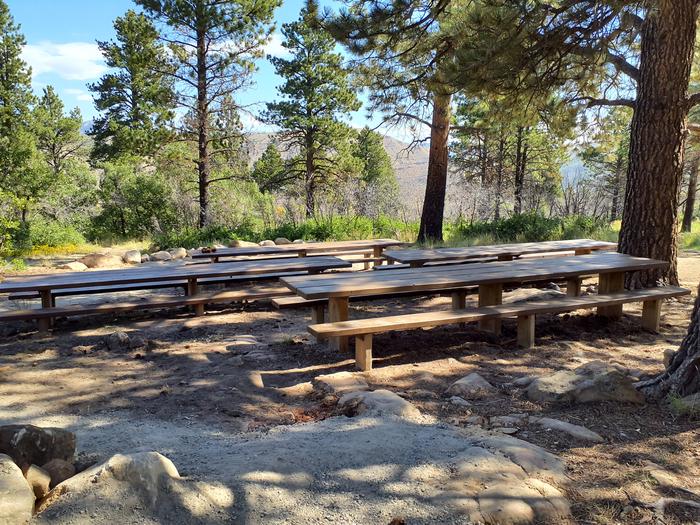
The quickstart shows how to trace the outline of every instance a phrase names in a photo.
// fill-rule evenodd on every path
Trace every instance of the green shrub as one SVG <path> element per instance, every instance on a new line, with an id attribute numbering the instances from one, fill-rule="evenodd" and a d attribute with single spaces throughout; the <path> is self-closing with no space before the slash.
<path id="1" fill-rule="evenodd" d="M 56 247 L 68 245 L 80 245 L 86 243 L 85 237 L 76 229 L 72 226 L 53 221 L 32 221 L 29 226 L 29 244 L 33 247 L 41 246 Z"/>

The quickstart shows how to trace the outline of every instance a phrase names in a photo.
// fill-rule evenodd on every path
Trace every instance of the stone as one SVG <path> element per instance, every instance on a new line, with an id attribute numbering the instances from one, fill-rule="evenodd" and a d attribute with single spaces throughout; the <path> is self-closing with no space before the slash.
<path id="1" fill-rule="evenodd" d="M 141 263 L 145 263 L 150 262 L 151 258 L 150 255 L 146 254 L 142 254 L 141 257 Z"/>
<path id="2" fill-rule="evenodd" d="M 476 425 L 480 426 L 484 424 L 486 421 L 484 417 L 482 416 L 477 415 L 473 415 L 466 418 L 466 422 L 471 425 Z"/>
<path id="3" fill-rule="evenodd" d="M 84 271 L 88 269 L 88 266 L 81 262 L 77 261 L 74 261 L 63 264 L 57 268 L 67 270 L 74 271 Z"/>
<path id="4" fill-rule="evenodd" d="M 288 239 L 283 237 L 279 237 L 274 240 L 275 245 L 284 245 L 291 244 L 291 241 Z"/>
<path id="5" fill-rule="evenodd" d="M 450 403 L 457 406 L 468 407 L 473 405 L 468 401 L 458 396 L 452 396 L 449 400 Z"/>
<path id="6" fill-rule="evenodd" d="M 50 474 L 45 470 L 35 465 L 31 465 L 25 473 L 25 478 L 27 482 L 32 489 L 37 500 L 42 498 L 50 491 L 51 478 Z"/>
<path id="7" fill-rule="evenodd" d="M 42 469 L 48 473 L 50 477 L 50 489 L 54 488 L 58 484 L 75 475 L 76 469 L 72 463 L 61 459 L 56 458 L 43 465 Z"/>
<path id="8" fill-rule="evenodd" d="M 672 348 L 668 348 L 664 350 L 663 359 L 664 367 L 667 368 L 670 366 L 671 361 L 673 357 L 676 353 L 676 349 Z"/>
<path id="9" fill-rule="evenodd" d="M 519 415 L 498 416 L 494 416 L 489 419 L 489 422 L 492 427 L 516 427 L 525 424 L 527 421 L 527 416 L 518 414 Z"/>
<path id="10" fill-rule="evenodd" d="M 122 258 L 116 255 L 93 253 L 85 256 L 78 260 L 78 262 L 82 263 L 88 268 L 105 268 L 118 266 L 122 266 Z"/>
<path id="11" fill-rule="evenodd" d="M 229 243 L 229 247 L 235 248 L 248 247 L 255 247 L 259 246 L 258 243 L 242 240 L 234 240 Z"/>
<path id="12" fill-rule="evenodd" d="M 26 470 L 31 465 L 42 465 L 55 458 L 62 459 L 68 461 L 72 460 L 75 453 L 76 438 L 74 433 L 60 428 L 42 428 L 31 425 L 7 425 L 0 427 L 0 453 L 9 455 L 21 469 Z"/>
<path id="13" fill-rule="evenodd" d="M 163 262 L 164 261 L 168 261 L 172 259 L 172 256 L 169 252 L 165 251 L 159 251 L 154 253 L 150 254 L 150 260 L 155 261 Z"/>
<path id="14" fill-rule="evenodd" d="M 0 454 L 0 523 L 10 525 L 18 525 L 27 523 L 31 519 L 34 510 L 35 498 L 34 492 L 23 475 L 21 470 L 8 455 Z"/>
<path id="15" fill-rule="evenodd" d="M 468 400 L 480 399 L 493 394 L 497 392 L 497 389 L 477 373 L 472 373 L 455 382 L 447 389 L 447 394 L 461 397 Z"/>
<path id="16" fill-rule="evenodd" d="M 604 438 L 595 432 L 583 426 L 573 424 L 552 418 L 543 417 L 541 418 L 532 418 L 531 422 L 535 423 L 545 428 L 562 432 L 582 441 L 587 441 L 597 443 L 604 442 Z"/>
<path id="17" fill-rule="evenodd" d="M 421 415 L 420 411 L 413 405 L 398 395 L 388 390 L 382 389 L 373 391 L 357 391 L 344 394 L 340 399 L 337 406 L 348 415 L 389 416 L 395 416 L 410 420 L 420 419 Z"/>
<path id="18" fill-rule="evenodd" d="M 535 376 L 524 376 L 519 378 L 518 378 L 513 381 L 512 384 L 513 385 L 520 388 L 529 386 L 536 378 Z"/>
<path id="19" fill-rule="evenodd" d="M 533 401 L 549 403 L 585 403 L 603 401 L 615 401 L 620 402 L 643 403 L 644 399 L 641 393 L 635 389 L 633 380 L 630 376 L 629 371 L 618 365 L 595 361 L 579 367 L 574 370 L 562 370 L 546 376 L 535 379 L 528 387 L 526 392 L 529 399 Z"/>
<path id="20" fill-rule="evenodd" d="M 259 245 L 264 247 L 268 246 L 275 246 L 275 242 L 271 240 L 264 240 L 260 242 Z"/>
<path id="21" fill-rule="evenodd" d="M 350 392 L 360 391 L 370 389 L 367 383 L 360 375 L 349 372 L 340 372 L 332 374 L 318 376 L 311 381 L 315 390 L 325 394 L 341 395 Z"/>
<path id="22" fill-rule="evenodd" d="M 296 244 L 303 244 L 306 242 L 302 239 L 296 239 L 291 243 Z"/>
<path id="23" fill-rule="evenodd" d="M 491 430 L 498 432 L 508 435 L 512 435 L 517 433 L 520 429 L 513 427 L 496 427 Z"/>
<path id="24" fill-rule="evenodd" d="M 121 331 L 117 331 L 105 337 L 104 341 L 106 346 L 108 350 L 113 351 L 123 351 L 127 350 L 131 348 L 131 340 L 129 336 L 126 332 Z"/>
<path id="25" fill-rule="evenodd" d="M 126 251 L 122 257 L 123 262 L 127 264 L 140 264 L 142 256 L 140 250 L 130 250 Z"/>
<path id="26" fill-rule="evenodd" d="M 187 251 L 185 248 L 180 247 L 173 249 L 169 250 L 172 259 L 182 259 L 188 256 Z"/>

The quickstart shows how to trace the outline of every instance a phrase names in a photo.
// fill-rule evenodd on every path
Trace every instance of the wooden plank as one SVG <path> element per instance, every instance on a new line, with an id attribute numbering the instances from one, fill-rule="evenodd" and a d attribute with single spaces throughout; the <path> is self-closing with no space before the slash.
<path id="1" fill-rule="evenodd" d="M 51 292 L 51 290 L 43 290 L 40 292 L 41 300 L 41 305 L 42 309 L 46 309 L 51 308 L 55 306 Z M 43 318 L 39 320 L 38 325 L 39 331 L 43 333 L 48 332 L 52 325 L 52 320 L 49 318 Z"/>
<path id="2" fill-rule="evenodd" d="M 566 292 L 567 296 L 574 297 L 581 295 L 581 278 L 577 277 L 567 279 L 566 287 Z"/>
<path id="3" fill-rule="evenodd" d="M 341 273 L 320 276 L 284 278 L 280 280 L 301 296 L 307 299 L 338 296 L 367 295 L 378 295 L 402 291 L 411 292 L 466 287 L 485 284 L 496 284 L 519 283 L 546 279 L 553 280 L 589 275 L 664 268 L 669 264 L 667 262 L 637 257 L 616 253 L 566 257 L 558 259 L 524 260 L 446 267 L 427 267 L 415 269 L 403 269 L 387 272 Z"/>
<path id="4" fill-rule="evenodd" d="M 520 315 L 517 319 L 517 344 L 522 348 L 528 349 L 533 347 L 535 342 L 535 315 Z"/>
<path id="5" fill-rule="evenodd" d="M 643 303 L 642 319 L 641 323 L 644 328 L 653 332 L 658 332 L 660 327 L 661 300 L 658 299 L 654 300 L 648 300 Z"/>
<path id="6" fill-rule="evenodd" d="M 479 286 L 479 291 L 478 306 L 480 307 L 500 305 L 502 301 L 503 286 L 500 284 L 484 284 Z M 500 319 L 494 318 L 479 320 L 479 328 L 484 331 L 488 331 L 497 335 L 501 334 L 501 323 Z"/>
<path id="7" fill-rule="evenodd" d="M 355 337 L 355 360 L 357 368 L 362 371 L 370 371 L 372 368 L 372 334 L 366 334 L 364 335 L 359 335 Z"/>
<path id="8" fill-rule="evenodd" d="M 351 263 L 335 257 L 296 258 L 291 258 L 262 261 L 253 260 L 230 263 L 211 263 L 205 264 L 148 266 L 148 268 L 134 268 L 80 272 L 69 272 L 40 276 L 25 276 L 8 278 L 0 284 L 0 293 L 5 293 L 32 290 L 93 287 L 103 285 L 131 284 L 138 283 L 182 281 L 192 278 L 206 278 L 277 273 L 348 268 L 352 267 Z"/>
<path id="9" fill-rule="evenodd" d="M 580 254 L 588 253 L 599 250 L 615 250 L 617 246 L 615 243 L 585 239 L 577 239 L 573 240 L 536 242 L 464 247 L 460 248 L 444 248 L 417 250 L 386 250 L 385 255 L 388 259 L 403 263 L 421 263 L 459 259 L 466 259 L 484 257 L 499 257 L 503 260 L 528 254 L 551 252 L 574 251 Z"/>
<path id="10" fill-rule="evenodd" d="M 599 281 L 598 292 L 604 294 L 619 292 L 624 291 L 624 282 L 625 276 L 624 272 L 617 272 L 613 273 L 600 274 Z M 610 306 L 605 306 L 598 309 L 598 315 L 614 319 L 619 318 L 622 314 L 622 305 L 614 305 Z"/>
<path id="11" fill-rule="evenodd" d="M 673 297 L 678 297 L 690 294 L 690 290 L 677 287 L 662 287 L 621 292 L 615 294 L 589 295 L 578 297 L 566 297 L 549 300 L 540 300 L 460 310 L 436 311 L 347 321 L 308 326 L 308 331 L 315 335 L 340 335 L 351 336 L 359 334 L 375 333 L 445 325 L 460 322 L 478 321 L 483 319 L 516 317 L 522 315 L 538 315 L 548 313 L 560 313 L 605 306 L 652 300 L 660 300 Z"/>
<path id="12" fill-rule="evenodd" d="M 332 323 L 346 321 L 348 320 L 349 308 L 347 297 L 334 297 L 329 299 L 328 310 L 329 308 L 329 321 Z M 348 352 L 348 337 L 339 336 L 330 338 L 329 344 L 332 349 L 342 353 Z"/>

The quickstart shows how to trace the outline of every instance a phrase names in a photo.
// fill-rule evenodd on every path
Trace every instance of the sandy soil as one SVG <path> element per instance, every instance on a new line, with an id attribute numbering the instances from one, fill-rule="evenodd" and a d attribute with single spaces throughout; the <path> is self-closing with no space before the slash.
<path id="1" fill-rule="evenodd" d="M 352 360 L 310 340 L 305 330 L 307 319 L 305 311 L 273 311 L 265 302 L 209 310 L 204 317 L 194 318 L 184 311 L 152 312 L 61 321 L 51 336 L 36 335 L 28 324 L 2 328 L 6 336 L 0 338 L 0 424 L 21 422 L 66 427 L 77 432 L 80 452 L 85 459 L 104 458 L 119 451 L 156 450 L 173 460 L 182 473 L 210 483 L 226 483 L 227 469 L 221 449 L 245 432 L 323 419 L 334 413 L 336 400 L 313 393 L 308 382 L 318 375 L 352 369 Z M 498 386 L 527 374 L 546 374 L 596 359 L 616 361 L 649 374 L 660 372 L 664 350 L 677 347 L 685 333 L 693 297 L 665 304 L 660 335 L 643 332 L 638 325 L 639 306 L 626 306 L 623 320 L 606 323 L 590 314 L 540 317 L 537 326 L 537 347 L 529 353 L 517 349 L 514 323 L 505 322 L 503 336 L 497 341 L 469 326 L 380 335 L 375 340 L 376 369 L 364 376 L 371 387 L 394 390 L 436 419 L 463 427 L 472 415 L 542 414 L 585 426 L 601 434 L 607 442 L 592 446 L 538 426 L 523 427 L 517 435 L 563 457 L 572 481 L 567 492 L 579 523 L 654 523 L 652 512 L 630 502 L 653 502 L 665 495 L 692 499 L 687 490 L 700 493 L 700 419 L 676 413 L 670 406 L 637 406 L 612 403 L 565 407 L 542 406 L 513 393 L 459 407 L 449 403 L 443 393 L 454 380 L 476 371 Z M 353 304 L 353 317 L 449 305 L 449 298 L 434 297 Z M 119 353 L 107 351 L 102 339 L 118 329 L 148 339 L 148 348 Z M 700 256 L 688 254 L 680 259 L 681 283 L 695 290 L 700 279 Z M 662 485 L 645 472 L 647 460 L 663 466 L 677 478 L 676 486 Z M 691 523 L 700 517 L 680 515 L 666 523 Z M 512 298 L 538 291 L 517 292 Z"/>

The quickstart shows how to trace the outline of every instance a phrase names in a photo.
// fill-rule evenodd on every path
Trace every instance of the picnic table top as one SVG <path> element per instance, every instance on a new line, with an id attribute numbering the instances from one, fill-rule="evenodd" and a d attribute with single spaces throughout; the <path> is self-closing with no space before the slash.
<path id="1" fill-rule="evenodd" d="M 545 259 L 533 259 L 448 266 L 398 269 L 384 272 L 371 272 L 289 277 L 281 278 L 282 282 L 303 298 L 310 299 L 388 294 L 407 291 L 428 291 L 472 286 L 484 284 L 509 283 L 535 280 L 574 277 L 586 275 L 666 268 L 668 262 L 632 256 L 612 252 L 584 255 Z"/>
<path id="2" fill-rule="evenodd" d="M 254 260 L 223 263 L 185 264 L 176 266 L 167 264 L 144 267 L 78 272 L 69 272 L 29 276 L 12 277 L 0 282 L 0 293 L 5 293 L 35 290 L 47 290 L 67 288 L 85 288 L 101 285 L 143 283 L 152 283 L 158 281 L 170 281 L 214 277 L 222 277 L 238 275 L 253 275 L 285 272 L 336 269 L 351 267 L 351 263 L 336 257 L 328 256 L 324 257 L 302 258 L 297 257 L 281 259 Z"/>
<path id="3" fill-rule="evenodd" d="M 260 255 L 284 254 L 286 253 L 307 253 L 340 251 L 354 249 L 363 249 L 384 248 L 394 246 L 402 246 L 412 244 L 394 239 L 370 239 L 368 240 L 334 241 L 324 242 L 296 243 L 272 246 L 243 247 L 237 248 L 226 248 L 218 249 L 213 252 L 203 253 L 199 251 L 192 254 L 192 258 L 205 258 Z"/>
<path id="4" fill-rule="evenodd" d="M 551 241 L 475 246 L 452 248 L 422 249 L 394 250 L 385 250 L 384 255 L 390 260 L 405 263 L 421 264 L 432 262 L 490 257 L 507 256 L 515 257 L 527 254 L 531 254 L 579 250 L 604 251 L 613 250 L 617 247 L 616 243 L 586 239 Z"/>

